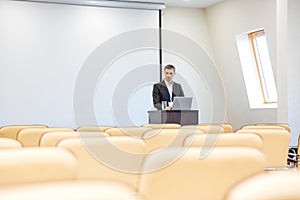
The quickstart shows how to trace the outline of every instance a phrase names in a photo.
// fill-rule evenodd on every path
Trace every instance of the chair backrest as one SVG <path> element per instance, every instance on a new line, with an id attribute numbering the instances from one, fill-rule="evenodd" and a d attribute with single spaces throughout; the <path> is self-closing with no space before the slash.
<path id="1" fill-rule="evenodd" d="M 220 124 L 223 128 L 224 129 L 224 133 L 232 133 L 233 132 L 233 128 L 231 124 L 227 123 L 222 123 L 224 124 Z"/>
<path id="2" fill-rule="evenodd" d="M 289 125 L 284 123 L 262 123 L 258 124 L 254 124 L 257 126 L 278 126 L 282 127 L 290 133 L 291 131 L 291 129 Z"/>
<path id="3" fill-rule="evenodd" d="M 209 200 L 221 200 L 229 189 L 238 182 L 246 178 L 263 171 L 264 157 L 260 150 L 252 148 L 239 148 L 237 147 L 215 148 L 211 151 L 204 148 L 198 148 L 196 147 L 185 150 L 179 147 L 173 147 L 157 153 L 152 154 L 146 158 L 143 167 L 144 172 L 141 177 L 139 192 L 145 196 L 145 199 L 162 200 L 170 199 L 175 200 L 183 200 L 181 199 L 196 200 L 202 199 Z M 201 157 L 201 151 L 210 152 L 205 157 Z"/>
<path id="4" fill-rule="evenodd" d="M 47 126 L 43 125 L 12 125 L 10 126 L 5 126 L 0 129 L 0 137 L 4 137 L 8 138 L 17 139 L 18 132 L 23 129 L 28 128 L 47 128 Z"/>
<path id="5" fill-rule="evenodd" d="M 265 167 L 268 168 L 285 168 L 287 164 L 287 158 L 289 149 L 290 141 L 290 136 L 289 132 L 284 129 L 249 129 L 245 130 L 240 130 L 235 133 L 241 134 L 248 133 L 255 133 L 259 135 L 262 139 L 263 141 L 262 151 L 265 155 L 266 159 Z"/>
<path id="6" fill-rule="evenodd" d="M 7 138 L 0 138 L 0 150 L 4 149 L 17 148 L 21 148 L 22 146 L 22 144 L 16 140 L 15 139 Z"/>
<path id="7" fill-rule="evenodd" d="M 91 181 L 80 180 L 76 181 L 65 181 L 49 182 L 33 184 L 28 184 L 16 185 L 12 186 L 0 187 L 0 192 L 1 200 L 66 200 L 144 200 L 139 198 L 138 198 L 136 194 L 129 188 L 121 184 L 115 182 L 99 181 Z"/>
<path id="8" fill-rule="evenodd" d="M 270 129 L 281 130 L 285 130 L 285 128 L 281 126 L 273 125 L 247 125 L 245 126 L 244 126 L 240 129 L 244 130 L 259 129 Z"/>
<path id="9" fill-rule="evenodd" d="M 144 142 L 145 140 L 146 148 L 146 152 L 158 151 L 167 147 L 174 146 L 182 146 L 185 139 L 187 137 L 191 135 L 199 134 L 203 134 L 203 132 L 199 129 L 153 129 L 153 130 L 146 132 L 144 136 L 143 137 Z"/>
<path id="10" fill-rule="evenodd" d="M 57 146 L 60 141 L 64 139 L 71 138 L 91 137 L 106 136 L 110 136 L 106 133 L 102 132 L 80 132 L 82 131 L 66 132 L 58 131 L 56 132 L 49 132 L 44 134 L 41 138 L 39 146 Z"/>
<path id="11" fill-rule="evenodd" d="M 154 129 L 179 129 L 181 126 L 178 124 L 169 123 L 167 124 L 144 124 L 140 126 L 144 127 L 148 127 Z"/>
<path id="12" fill-rule="evenodd" d="M 47 181 L 76 180 L 77 162 L 75 157 L 69 152 L 64 149 L 52 148 L 22 148 L 18 149 L 1 150 L 0 153 L 0 185 L 27 183 Z"/>
<path id="13" fill-rule="evenodd" d="M 196 126 L 219 126 L 223 127 L 224 131 L 224 133 L 232 133 L 233 131 L 232 125 L 228 123 L 211 123 L 209 124 L 199 124 Z"/>
<path id="14" fill-rule="evenodd" d="M 262 150 L 263 143 L 262 139 L 259 135 L 251 133 L 238 134 L 234 133 L 229 133 L 227 134 L 199 134 L 195 136 L 192 135 L 186 138 L 183 145 L 186 146 L 210 147 L 250 147 Z"/>
<path id="15" fill-rule="evenodd" d="M 220 125 L 216 125 L 206 124 L 208 125 L 203 124 L 201 125 L 190 125 L 182 126 L 181 129 L 199 129 L 205 133 L 224 133 L 224 128 Z"/>
<path id="16" fill-rule="evenodd" d="M 152 128 L 142 127 L 120 127 L 116 128 L 112 128 L 105 131 L 105 132 L 111 136 L 128 136 L 142 138 L 145 133 L 150 130 L 152 130 Z"/>
<path id="17" fill-rule="evenodd" d="M 77 128 L 76 132 L 77 131 L 89 132 L 87 131 L 95 132 L 102 132 L 106 131 L 106 130 L 111 128 L 115 128 L 115 126 L 82 126 L 78 128 Z"/>
<path id="18" fill-rule="evenodd" d="M 103 137 L 68 139 L 63 139 L 58 145 L 58 147 L 62 147 L 72 152 L 79 159 L 78 166 L 79 167 L 78 174 L 78 178 L 89 179 L 97 179 L 114 181 L 118 181 L 126 184 L 135 189 L 136 187 L 142 163 L 144 159 L 145 145 L 142 139 L 123 136 L 116 136 L 114 137 Z"/>
<path id="19" fill-rule="evenodd" d="M 18 141 L 21 142 L 24 147 L 28 147 L 39 146 L 40 140 L 41 138 L 45 133 L 59 131 L 67 131 L 74 132 L 74 130 L 70 128 L 26 128 L 28 129 L 23 129 L 20 131 L 19 132 L 17 138 Z"/>
<path id="20" fill-rule="evenodd" d="M 237 184 L 232 188 L 228 192 L 224 199 L 225 200 L 285 200 L 296 200 L 300 199 L 300 190 L 297 188 L 300 184 L 300 177 L 298 173 L 292 172 L 283 172 L 277 171 L 274 173 L 269 174 L 267 173 L 263 173 L 250 178 L 244 180 Z"/>

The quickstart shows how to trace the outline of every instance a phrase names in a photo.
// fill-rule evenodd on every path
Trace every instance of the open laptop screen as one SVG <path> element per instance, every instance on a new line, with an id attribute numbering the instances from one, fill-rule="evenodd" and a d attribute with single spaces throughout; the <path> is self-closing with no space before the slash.
<path id="1" fill-rule="evenodd" d="M 174 97 L 173 102 L 173 106 L 172 110 L 189 110 L 191 109 L 192 101 L 192 97 Z"/>

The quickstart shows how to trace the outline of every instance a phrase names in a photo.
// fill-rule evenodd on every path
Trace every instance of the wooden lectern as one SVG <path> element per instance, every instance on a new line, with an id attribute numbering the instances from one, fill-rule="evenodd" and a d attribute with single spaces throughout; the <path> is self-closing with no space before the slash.
<path id="1" fill-rule="evenodd" d="M 149 120 L 149 124 L 159 124 L 174 123 L 182 125 L 180 126 L 187 125 L 194 125 L 199 124 L 198 119 L 198 110 L 158 110 L 156 111 L 148 111 Z"/>

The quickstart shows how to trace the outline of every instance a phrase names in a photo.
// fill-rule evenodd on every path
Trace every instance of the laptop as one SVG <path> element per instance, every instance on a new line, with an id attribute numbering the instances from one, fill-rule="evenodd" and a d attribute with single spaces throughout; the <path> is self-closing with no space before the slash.
<path id="1" fill-rule="evenodd" d="M 173 106 L 172 110 L 191 110 L 192 101 L 192 97 L 174 97 L 173 102 Z"/>

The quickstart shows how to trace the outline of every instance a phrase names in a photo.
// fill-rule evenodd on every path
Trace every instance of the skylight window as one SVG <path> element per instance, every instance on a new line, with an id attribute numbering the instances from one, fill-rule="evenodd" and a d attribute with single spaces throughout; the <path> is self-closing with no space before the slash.
<path id="1" fill-rule="evenodd" d="M 237 42 L 243 73 L 248 96 L 250 108 L 277 108 L 277 93 L 276 86 L 271 63 L 268 48 L 266 35 L 264 29 L 256 31 L 241 34 L 237 36 Z"/>

